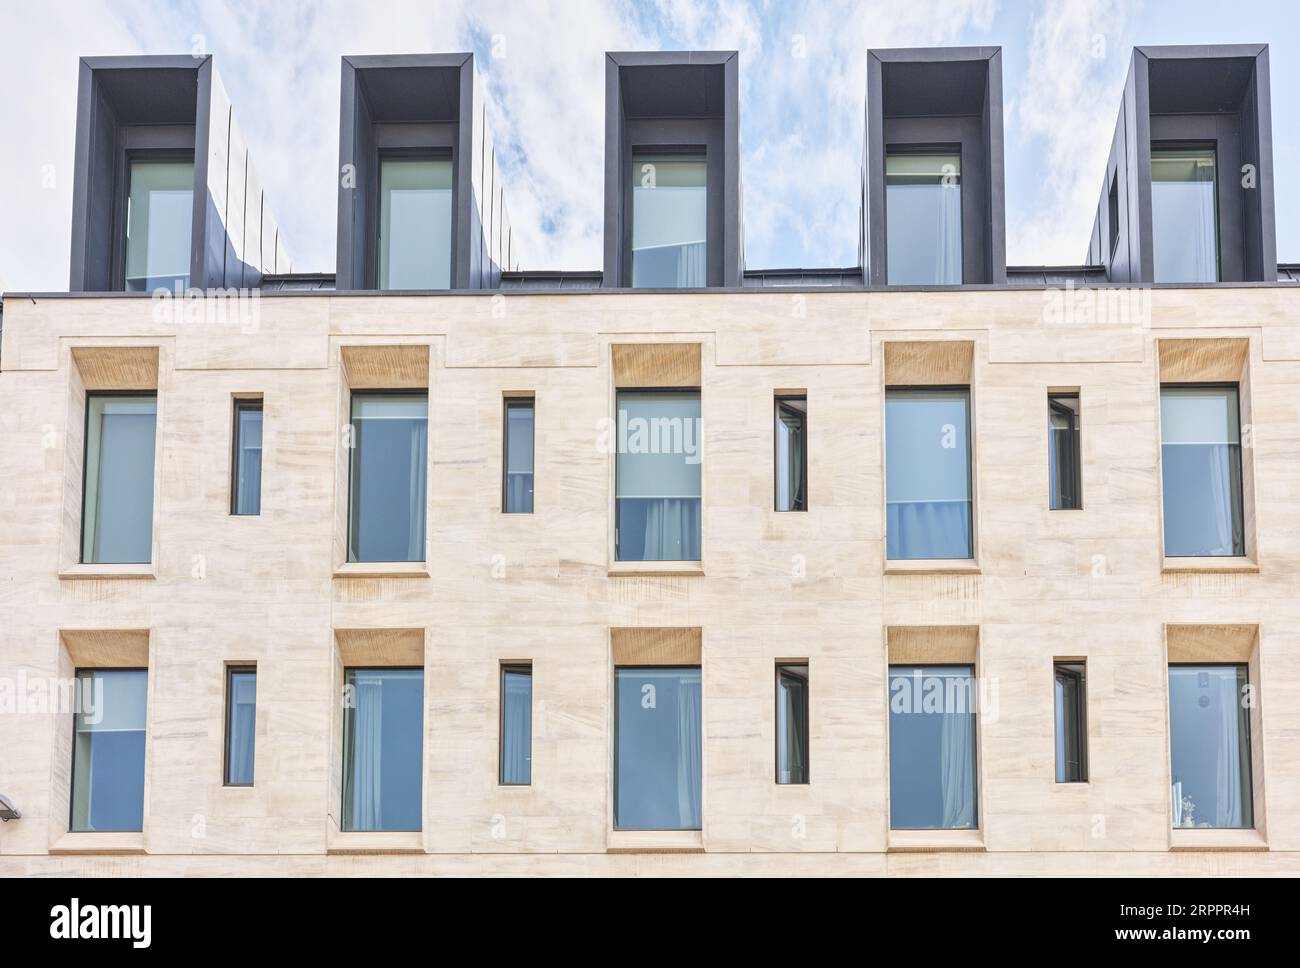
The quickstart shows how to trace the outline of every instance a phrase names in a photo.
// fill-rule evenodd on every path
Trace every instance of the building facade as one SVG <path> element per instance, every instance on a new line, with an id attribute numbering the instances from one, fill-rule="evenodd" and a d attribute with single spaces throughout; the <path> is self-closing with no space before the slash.
<path id="1" fill-rule="evenodd" d="M 0 346 L 2 679 L 14 714 L 0 716 L 0 791 L 21 816 L 0 825 L 0 870 L 8 874 L 758 874 L 1300 874 L 1300 636 L 1300 462 L 1300 290 L 1274 261 L 1269 155 L 1266 54 L 1259 48 L 1196 48 L 1203 76 L 1249 85 L 1254 101 L 1215 101 L 1256 126 L 1231 149 L 1267 175 L 1268 199 L 1233 197 L 1220 140 L 1150 145 L 1168 163 L 1131 196 L 1141 264 L 1208 275 L 1112 283 L 1104 258 L 1066 269 L 1004 266 L 1000 51 L 870 52 L 862 269 L 746 272 L 741 254 L 735 53 L 608 55 L 605 270 L 585 274 L 518 270 L 499 176 L 465 178 L 461 159 L 486 157 L 468 55 L 345 61 L 340 169 L 363 172 L 339 214 L 349 282 L 285 272 L 264 260 L 238 290 L 217 291 L 193 237 L 190 276 L 171 292 L 163 241 L 132 259 L 141 230 L 109 229 L 118 275 L 61 293 L 6 296 Z M 126 148 L 118 135 L 117 174 L 77 204 L 113 206 L 97 190 L 163 207 L 189 172 L 131 165 L 185 161 Z M 1244 257 L 1205 199 L 1256 211 L 1265 239 Z M 139 118 L 126 78 L 107 78 L 120 116 Z M 178 237 L 164 210 L 142 230 L 164 241 Z M 91 61 L 81 108 L 100 71 L 150 69 Z M 1109 231 L 1108 180 L 1092 244 Z M 196 174 L 192 210 L 212 211 Z"/>

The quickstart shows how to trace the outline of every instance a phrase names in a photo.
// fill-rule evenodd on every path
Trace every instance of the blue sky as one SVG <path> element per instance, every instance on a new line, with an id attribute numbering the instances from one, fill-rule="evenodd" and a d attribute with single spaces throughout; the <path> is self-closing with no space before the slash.
<path id="1" fill-rule="evenodd" d="M 1083 260 L 1131 48 L 1136 44 L 1265 42 L 1271 45 L 1278 254 L 1283 261 L 1300 261 L 1300 188 L 1285 173 L 1300 170 L 1300 104 L 1285 94 L 1300 89 L 1300 24 L 1286 3 L 1138 2 L 1134 0 L 909 0 L 901 3 L 656 0 L 396 0 L 358 4 L 351 0 L 264 3 L 251 0 L 117 0 L 113 4 L 51 0 L 41 4 L 5 4 L 0 15 L 0 127 L 7 135 L 0 161 L 0 290 L 56 290 L 67 286 L 77 56 L 83 54 L 212 52 L 298 270 L 332 270 L 334 261 L 339 63 L 342 54 L 474 50 L 487 99 L 522 266 L 530 268 L 595 268 L 601 263 L 603 51 L 615 49 L 738 49 L 741 53 L 742 171 L 747 263 L 750 267 L 855 265 L 866 51 L 870 46 L 997 45 L 1003 48 L 1009 263 L 1077 263 Z"/>

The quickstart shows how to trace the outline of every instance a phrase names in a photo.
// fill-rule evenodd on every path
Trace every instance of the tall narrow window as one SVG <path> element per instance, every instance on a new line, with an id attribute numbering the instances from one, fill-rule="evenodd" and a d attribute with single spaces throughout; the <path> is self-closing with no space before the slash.
<path id="1" fill-rule="evenodd" d="M 423 669 L 386 667 L 382 668 L 350 668 L 345 671 L 343 767 L 343 831 L 412 831 L 421 830 L 423 709 Z"/>
<path id="2" fill-rule="evenodd" d="M 504 785 L 527 785 L 531 783 L 532 701 L 532 668 L 528 665 L 504 665 L 501 670 L 500 781 Z"/>
<path id="3" fill-rule="evenodd" d="M 425 552 L 428 393 L 391 391 L 374 393 L 353 393 L 351 407 L 353 446 L 350 457 L 349 534 L 349 561 L 372 562 L 423 561 Z"/>
<path id="4" fill-rule="evenodd" d="M 807 402 L 804 396 L 778 396 L 775 402 L 775 451 L 776 511 L 807 511 Z"/>
<path id="5" fill-rule="evenodd" d="M 147 671 L 142 669 L 79 669 L 76 674 L 79 696 L 74 721 L 70 831 L 78 832 L 105 831 L 140 831 L 143 827 L 146 724 Z"/>
<path id="6" fill-rule="evenodd" d="M 433 290 L 450 288 L 451 270 L 452 198 L 452 161 L 448 158 L 419 158 L 397 156 L 380 159 L 380 213 L 378 235 L 378 288 L 385 290 Z"/>
<path id="7" fill-rule="evenodd" d="M 969 392 L 967 388 L 888 389 L 886 399 L 887 557 L 892 560 L 925 559 L 965 559 L 973 557 L 973 542 L 969 431 Z"/>
<path id="8" fill-rule="evenodd" d="M 1216 153 L 1213 147 L 1193 149 L 1153 147 L 1151 153 L 1152 186 L 1151 191 L 1154 280 L 1158 282 L 1214 282 L 1219 280 L 1219 252 L 1216 189 Z"/>
<path id="9" fill-rule="evenodd" d="M 804 664 L 780 664 L 776 670 L 776 783 L 781 784 L 805 784 L 809 782 L 809 687 L 808 666 Z"/>
<path id="10" fill-rule="evenodd" d="M 621 561 L 700 561 L 701 548 L 701 481 L 700 396 L 698 390 L 619 391 L 617 398 L 616 513 L 616 558 Z"/>
<path id="11" fill-rule="evenodd" d="M 961 160 L 959 153 L 890 152 L 886 157 L 887 280 L 890 285 L 956 285 L 962 282 Z"/>
<path id="12" fill-rule="evenodd" d="M 632 201 L 632 286 L 658 288 L 702 287 L 707 284 L 707 168 L 704 154 L 638 153 L 633 156 L 630 176 Z"/>
<path id="13" fill-rule="evenodd" d="M 1057 662 L 1054 666 L 1054 686 L 1056 769 L 1056 782 L 1086 782 L 1088 778 L 1087 767 L 1086 686 L 1086 665 L 1081 662 Z"/>
<path id="14" fill-rule="evenodd" d="M 129 161 L 125 249 L 125 290 L 141 292 L 162 288 L 173 289 L 178 282 L 184 288 L 188 286 L 190 278 L 194 175 L 193 157 L 184 159 L 136 158 Z"/>
<path id="15" fill-rule="evenodd" d="M 1111 182 L 1108 194 L 1108 254 L 1113 255 L 1119 238 L 1119 211 L 1118 188 L 1118 174 L 1117 169 L 1111 173 Z"/>
<path id="16" fill-rule="evenodd" d="M 232 473 L 232 515 L 259 515 L 260 511 L 262 468 L 263 404 L 260 398 L 237 398 L 234 405 L 234 457 Z"/>
<path id="17" fill-rule="evenodd" d="M 1244 518 L 1238 389 L 1236 385 L 1166 385 L 1161 388 L 1161 445 L 1165 555 L 1170 557 L 1241 556 L 1245 554 Z"/>
<path id="18" fill-rule="evenodd" d="M 534 400 L 529 397 L 505 400 L 505 442 L 503 494 L 503 512 L 508 513 L 532 513 L 534 509 Z"/>
<path id="19" fill-rule="evenodd" d="M 700 830 L 702 766 L 701 676 L 699 667 L 621 667 L 615 669 L 615 828 L 631 830 Z"/>
<path id="20" fill-rule="evenodd" d="M 226 721 L 225 784 L 231 786 L 249 786 L 253 785 L 256 717 L 256 669 L 252 667 L 229 667 L 227 674 L 226 692 L 227 698 Z"/>
<path id="21" fill-rule="evenodd" d="M 976 697 L 974 671 L 971 666 L 890 666 L 889 727 L 890 817 L 891 829 L 963 829 L 977 826 L 976 743 Z"/>
<path id="22" fill-rule="evenodd" d="M 1170 665 L 1169 670 L 1169 692 L 1173 827 L 1248 828 L 1254 826 L 1251 769 L 1250 711 L 1245 697 L 1248 680 L 1246 665 Z"/>
<path id="23" fill-rule="evenodd" d="M 152 539 L 155 439 L 157 404 L 156 393 L 88 393 L 83 492 L 82 563 L 149 563 L 152 559 Z"/>
<path id="24" fill-rule="evenodd" d="M 1049 456 L 1050 490 L 1050 509 L 1081 509 L 1081 459 L 1080 400 L 1078 393 L 1050 393 L 1048 397 L 1050 449 Z"/>

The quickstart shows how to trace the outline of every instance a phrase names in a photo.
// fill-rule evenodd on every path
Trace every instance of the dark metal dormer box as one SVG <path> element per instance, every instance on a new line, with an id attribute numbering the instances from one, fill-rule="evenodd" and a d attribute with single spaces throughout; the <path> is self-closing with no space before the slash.
<path id="1" fill-rule="evenodd" d="M 1268 45 L 1245 45 L 1136 47 L 1133 52 L 1088 250 L 1088 263 L 1105 266 L 1110 282 L 1195 284 L 1277 280 Z"/>
<path id="2" fill-rule="evenodd" d="M 997 47 L 874 49 L 868 52 L 861 247 L 868 285 L 924 285 L 1000 284 L 1006 281 L 1001 49 Z"/>
<path id="3" fill-rule="evenodd" d="M 84 57 L 80 60 L 74 173 L 70 292 L 149 291 L 160 289 L 258 287 L 263 275 L 293 270 L 211 56 Z"/>
<path id="4" fill-rule="evenodd" d="M 478 93 L 472 53 L 448 54 L 349 56 L 342 59 L 336 285 L 339 290 L 425 291 L 495 289 L 502 271 L 515 268 L 512 234 L 483 102 Z"/>
<path id="5" fill-rule="evenodd" d="M 743 270 L 743 252 L 739 150 L 739 55 L 736 51 L 698 52 L 611 52 L 606 54 L 604 286 L 660 289 L 741 286 Z"/>

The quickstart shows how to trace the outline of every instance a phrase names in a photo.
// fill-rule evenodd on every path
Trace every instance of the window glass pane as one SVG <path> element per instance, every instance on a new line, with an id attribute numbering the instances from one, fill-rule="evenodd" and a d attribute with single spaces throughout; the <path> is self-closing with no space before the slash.
<path id="1" fill-rule="evenodd" d="M 889 703 L 890 819 L 892 829 L 956 829 L 976 827 L 976 687 L 972 666 L 891 666 Z"/>
<path id="2" fill-rule="evenodd" d="M 616 475 L 617 560 L 639 560 L 699 561 L 700 554 L 701 514 L 701 415 L 699 391 L 619 391 L 618 400 Z"/>
<path id="3" fill-rule="evenodd" d="M 888 390 L 886 416 L 887 555 L 890 560 L 972 558 L 972 506 L 969 461 L 969 392 L 965 389 Z"/>
<path id="4" fill-rule="evenodd" d="M 504 510 L 508 513 L 533 513 L 533 500 L 534 468 L 534 406 L 532 401 L 507 401 L 506 406 L 506 437 Z"/>
<path id="5" fill-rule="evenodd" d="M 701 829 L 701 676 L 699 668 L 624 667 L 616 669 L 615 828 L 638 830 Z"/>
<path id="6" fill-rule="evenodd" d="M 532 670 L 526 667 L 504 667 L 502 671 L 501 760 L 501 783 L 508 785 L 526 785 L 531 783 L 531 726 Z"/>
<path id="7" fill-rule="evenodd" d="M 159 287 L 173 289 L 178 281 L 184 289 L 189 284 L 194 172 L 193 160 L 137 160 L 130 162 L 128 206 L 126 233 L 125 288 L 129 291 L 150 291 Z"/>
<path id="8" fill-rule="evenodd" d="M 86 563 L 149 563 L 152 558 L 152 534 L 155 438 L 157 401 L 154 394 L 129 396 L 89 394 L 87 398 L 87 417 L 82 542 L 82 561 Z"/>
<path id="9" fill-rule="evenodd" d="M 1165 554 L 1171 557 L 1194 556 L 1243 556 L 1245 552 L 1238 388 L 1209 386 L 1166 386 L 1161 389 L 1161 440 Z"/>
<path id="10" fill-rule="evenodd" d="M 1153 147 L 1151 154 L 1152 176 L 1152 234 L 1154 265 L 1154 281 L 1159 282 L 1213 282 L 1219 280 L 1215 175 L 1216 169 L 1214 149 L 1182 150 L 1160 149 Z"/>
<path id="11" fill-rule="evenodd" d="M 775 448 L 776 474 L 776 511 L 807 511 L 806 488 L 806 398 L 778 398 L 776 405 Z"/>
<path id="12" fill-rule="evenodd" d="M 1086 759 L 1086 717 L 1085 666 L 1081 663 L 1056 663 L 1055 668 L 1055 708 L 1056 782 L 1082 782 L 1087 780 Z"/>
<path id="13" fill-rule="evenodd" d="M 654 288 L 701 287 L 706 286 L 707 214 L 706 161 L 703 155 L 670 155 L 638 154 L 633 158 L 631 173 L 633 209 L 632 230 L 632 286 Z"/>
<path id="14" fill-rule="evenodd" d="M 227 738 L 227 769 L 226 784 L 231 785 L 249 785 L 253 784 L 256 711 L 256 672 L 252 670 L 230 670 L 228 683 Z"/>
<path id="15" fill-rule="evenodd" d="M 807 665 L 790 665 L 777 667 L 777 699 L 776 722 L 777 748 L 777 784 L 804 784 L 809 782 L 808 768 L 809 740 L 809 691 Z"/>
<path id="16" fill-rule="evenodd" d="M 423 670 L 399 668 L 346 669 L 343 782 L 343 829 L 347 831 L 412 831 L 421 829 L 423 700 Z"/>
<path id="17" fill-rule="evenodd" d="M 1247 684 L 1247 667 L 1243 665 L 1202 666 L 1174 665 L 1169 667 L 1170 727 L 1171 751 L 1173 827 L 1253 827 L 1249 709 L 1245 705 L 1244 689 Z"/>
<path id="18" fill-rule="evenodd" d="M 122 669 L 84 670 L 77 671 L 79 699 L 74 717 L 74 729 L 71 831 L 141 831 L 143 824 L 143 796 L 145 761 L 147 671 Z"/>
<path id="19" fill-rule="evenodd" d="M 427 452 L 427 393 L 353 393 L 352 402 L 353 449 L 351 455 L 350 492 L 349 561 L 424 561 L 425 545 Z"/>
<path id="20" fill-rule="evenodd" d="M 1049 394 L 1049 439 L 1050 508 L 1055 509 L 1081 509 L 1079 398 L 1077 394 Z"/>
<path id="21" fill-rule="evenodd" d="M 887 279 L 892 285 L 956 285 L 962 282 L 960 154 L 887 154 L 886 165 Z"/>
<path id="22" fill-rule="evenodd" d="M 255 515 L 260 513 L 261 476 L 262 472 L 262 438 L 263 416 L 261 401 L 236 401 L 236 429 L 233 514 L 242 515 Z"/>
<path id="23" fill-rule="evenodd" d="M 406 159 L 388 158 L 380 163 L 379 289 L 450 289 L 452 204 L 452 163 L 450 159 Z"/>

